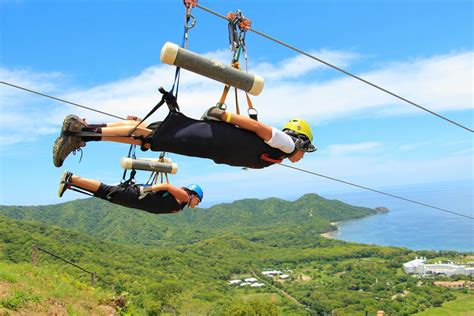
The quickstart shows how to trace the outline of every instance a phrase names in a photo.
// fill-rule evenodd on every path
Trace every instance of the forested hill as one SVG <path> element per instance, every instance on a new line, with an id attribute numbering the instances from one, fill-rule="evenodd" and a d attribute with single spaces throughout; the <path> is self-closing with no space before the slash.
<path id="1" fill-rule="evenodd" d="M 0 292 L 6 295 L 0 302 L 0 315 L 15 310 L 24 315 L 33 314 L 46 306 L 66 306 L 69 314 L 80 314 L 72 307 L 84 304 L 70 289 L 72 285 L 78 289 L 87 289 L 90 283 L 90 275 L 43 253 L 39 254 L 38 270 L 31 267 L 31 245 L 37 245 L 96 273 L 102 279 L 113 284 L 117 293 L 127 293 L 126 315 L 157 315 L 165 313 L 207 315 L 308 315 L 308 308 L 315 314 L 362 315 L 366 312 L 372 314 L 382 309 L 391 315 L 409 315 L 455 297 L 447 289 L 433 286 L 430 280 L 424 281 L 406 276 L 400 268 L 401 264 L 419 255 L 435 258 L 439 253 L 427 252 L 415 253 L 405 249 L 348 243 L 315 236 L 311 226 L 262 228 L 241 236 L 228 231 L 190 243 L 166 247 L 149 247 L 112 243 L 67 229 L 31 221 L 19 221 L 0 216 Z M 261 271 L 265 269 L 289 269 L 292 278 L 286 281 L 262 277 Z M 228 280 L 255 277 L 266 285 L 261 288 L 229 286 Z M 87 300 L 85 307 L 100 304 Z M 111 288 L 99 281 L 97 287 Z M 26 278 L 17 272 L 26 270 Z"/>
<path id="2" fill-rule="evenodd" d="M 224 204 L 219 204 L 207 209 L 187 209 L 183 212 L 177 214 L 161 215 L 150 214 L 142 211 L 124 208 L 95 198 L 79 200 L 56 205 L 34 206 L 0 206 L 0 215 L 19 220 L 32 220 L 57 225 L 63 228 L 70 228 L 89 235 L 117 242 L 121 242 L 148 245 L 163 245 L 167 243 L 176 243 L 213 236 L 224 231 L 244 234 L 259 231 L 263 228 L 286 229 L 296 226 L 304 226 L 311 229 L 312 233 L 317 234 L 330 229 L 330 222 L 363 217 L 377 212 L 371 209 L 352 206 L 339 201 L 325 199 L 315 194 L 307 194 L 294 201 L 287 201 L 276 198 L 270 198 L 262 200 L 254 199 L 246 199 Z"/>

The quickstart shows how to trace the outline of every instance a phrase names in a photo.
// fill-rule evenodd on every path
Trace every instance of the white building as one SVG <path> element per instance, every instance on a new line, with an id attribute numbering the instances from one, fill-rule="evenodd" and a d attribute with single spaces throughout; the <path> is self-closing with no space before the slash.
<path id="1" fill-rule="evenodd" d="M 231 280 L 227 283 L 230 285 L 234 285 L 239 284 L 243 281 L 239 280 Z"/>
<path id="2" fill-rule="evenodd" d="M 451 262 L 449 263 L 426 264 L 426 258 L 416 258 L 416 259 L 403 264 L 403 268 L 405 273 L 412 274 L 420 274 L 424 275 L 429 274 L 443 274 L 449 276 L 456 274 L 469 275 L 474 275 L 474 268 L 469 267 L 467 268 L 463 265 L 458 265 Z"/>
<path id="3" fill-rule="evenodd" d="M 290 276 L 286 274 L 282 274 L 281 276 L 280 274 L 280 279 L 283 279 L 284 280 L 289 278 Z"/>
<path id="4" fill-rule="evenodd" d="M 281 271 L 277 270 L 267 270 L 269 271 L 264 271 L 263 270 L 262 275 L 269 276 L 281 275 L 282 273 Z"/>
<path id="5" fill-rule="evenodd" d="M 423 267 L 426 262 L 426 258 L 420 257 L 421 258 L 416 257 L 414 260 L 407 262 L 403 264 L 403 268 L 406 274 L 423 274 Z"/>
<path id="6" fill-rule="evenodd" d="M 244 280 L 244 281 L 249 283 L 253 283 L 259 281 L 255 278 L 247 278 L 245 279 Z"/>
<path id="7" fill-rule="evenodd" d="M 244 282 L 240 284 L 241 287 L 249 285 L 250 285 L 252 284 L 248 282 Z"/>
<path id="8" fill-rule="evenodd" d="M 253 283 L 249 286 L 254 287 L 262 287 L 266 285 L 262 283 L 261 283 Z"/>

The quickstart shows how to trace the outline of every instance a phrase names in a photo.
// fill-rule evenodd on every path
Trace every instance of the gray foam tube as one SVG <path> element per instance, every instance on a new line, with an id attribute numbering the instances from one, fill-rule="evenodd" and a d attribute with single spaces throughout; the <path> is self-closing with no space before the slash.
<path id="1" fill-rule="evenodd" d="M 122 168 L 127 170 L 131 169 L 142 170 L 167 173 L 176 174 L 179 166 L 175 163 L 167 162 L 159 162 L 155 160 L 147 159 L 142 159 L 122 158 L 120 163 Z"/>
<path id="2" fill-rule="evenodd" d="M 213 60 L 182 48 L 175 44 L 174 43 L 166 42 L 162 48 L 160 57 L 161 61 L 167 64 L 177 66 L 215 80 L 238 88 L 247 92 L 252 95 L 259 95 L 263 89 L 264 85 L 264 79 L 257 75 L 247 73 L 247 72 L 238 70 L 230 66 L 225 65 L 219 61 Z"/>

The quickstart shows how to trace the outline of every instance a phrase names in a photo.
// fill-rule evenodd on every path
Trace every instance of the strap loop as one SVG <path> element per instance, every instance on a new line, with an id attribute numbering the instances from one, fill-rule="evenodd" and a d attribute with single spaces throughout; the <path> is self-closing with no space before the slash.
<path id="1" fill-rule="evenodd" d="M 277 159 L 273 159 L 268 156 L 268 154 L 262 154 L 260 158 L 261 159 L 268 162 L 275 163 L 281 163 L 284 159 L 285 158 Z"/>

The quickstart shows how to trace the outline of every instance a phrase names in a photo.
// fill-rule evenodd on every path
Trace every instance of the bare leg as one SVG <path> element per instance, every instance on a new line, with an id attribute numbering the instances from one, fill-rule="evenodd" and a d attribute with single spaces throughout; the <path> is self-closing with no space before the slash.
<path id="1" fill-rule="evenodd" d="M 107 123 L 107 128 L 112 127 L 127 126 L 131 126 L 135 127 L 138 123 L 138 121 L 132 120 L 124 120 L 122 121 Z M 138 126 L 141 127 L 146 128 L 147 124 L 145 123 L 143 123 Z"/>
<path id="2" fill-rule="evenodd" d="M 101 183 L 99 181 L 91 179 L 83 178 L 78 176 L 72 175 L 71 180 L 70 184 L 71 184 L 79 188 L 87 190 L 91 192 L 96 192 L 99 188 Z"/>
<path id="3" fill-rule="evenodd" d="M 118 142 L 136 145 L 142 145 L 142 141 L 139 139 L 135 139 L 129 136 L 130 132 L 134 129 L 135 125 L 125 125 L 113 127 L 109 127 L 109 123 L 106 128 L 102 128 L 102 134 L 101 141 L 107 141 Z M 143 127 L 139 127 L 132 133 L 136 136 L 141 136 L 145 137 L 149 136 L 152 130 Z"/>
<path id="4" fill-rule="evenodd" d="M 221 116 L 221 120 L 238 126 L 243 129 L 251 131 L 257 134 L 261 138 L 265 141 L 271 140 L 272 136 L 272 131 L 271 127 L 263 123 L 257 121 L 245 116 L 237 114 L 232 113 L 225 111 Z M 230 115 L 230 122 L 228 119 L 228 115 Z"/>

